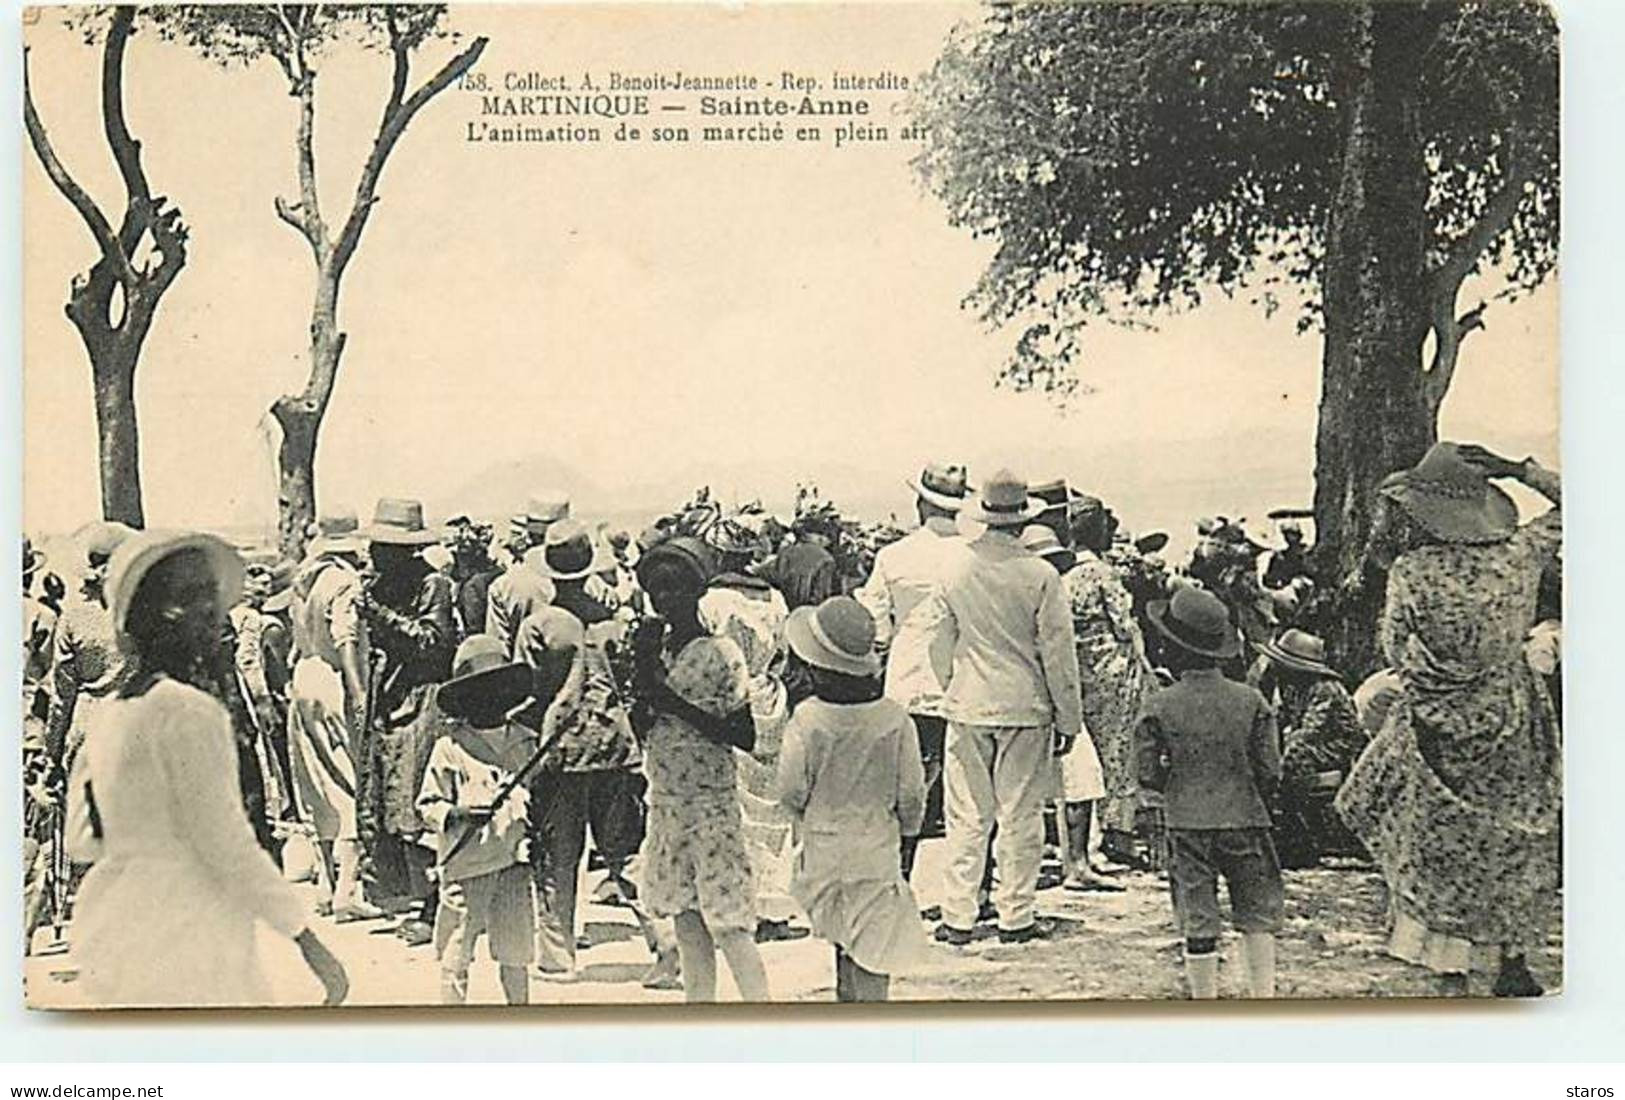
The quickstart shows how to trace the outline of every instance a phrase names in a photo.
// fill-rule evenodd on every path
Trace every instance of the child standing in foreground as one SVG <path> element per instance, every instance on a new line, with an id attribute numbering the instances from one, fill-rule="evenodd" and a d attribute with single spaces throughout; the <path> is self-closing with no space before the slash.
<path id="1" fill-rule="evenodd" d="M 456 650 L 453 679 L 439 688 L 438 705 L 449 721 L 432 748 L 416 807 L 436 836 L 439 901 L 433 936 L 441 966 L 442 1002 L 466 1003 L 469 971 L 480 935 L 488 935 L 506 1001 L 514 1005 L 528 1003 L 528 967 L 534 958 L 537 911 L 524 845 L 528 827 L 527 792 L 522 783 L 498 805 L 492 802 L 526 766 L 536 749 L 535 734 L 507 718 L 531 693 L 531 672 L 525 665 L 508 662 L 502 642 L 490 635 L 473 635 Z"/>
<path id="2" fill-rule="evenodd" d="M 790 648 L 811 668 L 815 695 L 799 704 L 785 732 L 778 776 L 780 802 L 798 826 L 800 844 L 790 891 L 808 913 L 815 934 L 834 944 L 837 1000 L 844 1002 L 888 1000 L 890 975 L 922 959 L 927 947 L 916 901 L 896 859 L 902 837 L 918 835 L 926 801 L 924 775 L 915 725 L 902 706 L 884 697 L 872 616 L 857 600 L 842 596 L 793 612 L 786 631 Z"/>
<path id="3" fill-rule="evenodd" d="M 1217 943 L 1223 929 L 1216 886 L 1222 875 L 1230 896 L 1235 926 L 1241 931 L 1249 992 L 1255 998 L 1274 997 L 1275 939 L 1283 919 L 1283 890 L 1266 798 L 1280 781 L 1281 765 L 1275 717 L 1258 690 L 1223 678 L 1218 665 L 1241 654 L 1241 640 L 1220 599 L 1197 588 L 1180 588 L 1170 600 L 1149 604 L 1148 617 L 1171 644 L 1165 657 L 1179 679 L 1148 697 L 1137 731 L 1137 752 L 1141 784 L 1164 793 L 1170 852 L 1169 878 L 1174 909 L 1185 941 L 1185 968 L 1192 1000 L 1217 997 Z"/>

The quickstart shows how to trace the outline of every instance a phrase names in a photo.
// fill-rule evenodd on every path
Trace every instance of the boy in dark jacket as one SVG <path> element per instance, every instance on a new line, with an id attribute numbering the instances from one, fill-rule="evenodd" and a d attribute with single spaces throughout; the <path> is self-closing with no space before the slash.
<path id="1" fill-rule="evenodd" d="M 1141 785 L 1164 793 L 1170 852 L 1170 885 L 1175 913 L 1185 940 L 1185 969 L 1192 999 L 1217 997 L 1217 943 L 1223 928 L 1217 895 L 1218 878 L 1224 877 L 1231 900 L 1233 923 L 1241 931 L 1250 996 L 1264 998 L 1274 996 L 1275 941 L 1283 916 L 1283 888 L 1266 801 L 1281 777 L 1281 763 L 1275 716 L 1258 690 L 1223 678 L 1218 665 L 1241 654 L 1241 640 L 1222 602 L 1207 591 L 1182 587 L 1170 600 L 1151 603 L 1147 614 L 1170 643 L 1166 659 L 1179 679 L 1146 700 L 1136 738 Z"/>

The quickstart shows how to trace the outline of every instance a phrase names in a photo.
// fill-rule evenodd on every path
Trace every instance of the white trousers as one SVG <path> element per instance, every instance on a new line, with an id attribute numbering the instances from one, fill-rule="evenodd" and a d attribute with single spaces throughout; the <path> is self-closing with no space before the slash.
<path id="1" fill-rule="evenodd" d="M 993 846 L 998 876 L 992 896 L 1001 930 L 1018 931 L 1034 923 L 1037 882 L 1043 850 L 1043 804 L 1053 784 L 1051 729 L 977 726 L 950 724 L 947 731 L 944 776 L 944 800 L 949 863 L 946 872 L 943 917 L 946 925 L 967 931 L 976 925 L 978 893 L 985 868 L 988 840 L 996 822 L 999 831 Z"/>

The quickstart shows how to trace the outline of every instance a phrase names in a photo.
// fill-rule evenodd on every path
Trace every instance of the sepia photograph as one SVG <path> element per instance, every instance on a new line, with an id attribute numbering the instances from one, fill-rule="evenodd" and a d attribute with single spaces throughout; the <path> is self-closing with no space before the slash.
<path id="1" fill-rule="evenodd" d="M 772 1003 L 1476 1000 L 1554 998 L 1564 991 L 1563 530 L 1559 430 L 1559 17 L 1542 0 L 1114 0 L 863 3 L 245 4 L 26 7 L 22 14 L 22 824 L 23 1002 L 29 1010 L 580 1005 Z"/>

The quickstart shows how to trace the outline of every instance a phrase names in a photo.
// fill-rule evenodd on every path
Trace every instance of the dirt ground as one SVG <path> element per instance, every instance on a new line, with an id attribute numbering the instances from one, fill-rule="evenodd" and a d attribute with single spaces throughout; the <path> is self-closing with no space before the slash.
<path id="1" fill-rule="evenodd" d="M 893 1000 L 1151 1000 L 1183 998 L 1179 945 L 1163 881 L 1151 873 L 1128 873 L 1119 879 L 1128 889 L 1120 894 L 1041 891 L 1039 911 L 1059 922 L 1055 938 L 1022 945 L 1002 946 L 990 927 L 965 949 L 932 944 L 929 965 L 892 983 Z M 1449 994 L 1443 980 L 1383 953 L 1385 892 L 1379 876 L 1367 868 L 1346 864 L 1286 874 L 1287 921 L 1278 946 L 1278 996 L 1285 998 L 1437 997 Z M 639 982 L 651 959 L 630 912 L 622 908 L 586 904 L 583 933 L 592 945 L 580 953 L 577 973 L 570 981 L 532 980 L 531 1001 L 540 1004 L 681 1003 L 681 992 L 645 990 Z M 433 1005 L 438 1001 L 438 971 L 431 947 L 408 948 L 393 933 L 393 920 L 337 925 L 318 920 L 317 930 L 346 964 L 353 984 L 349 1004 L 361 1006 Z M 831 947 L 806 937 L 762 946 L 774 1000 L 825 1001 L 834 999 Z M 53 943 L 51 929 L 42 929 L 25 971 L 28 1001 L 34 1007 L 68 1008 L 86 1005 L 73 960 L 70 927 L 62 942 Z M 289 944 L 268 935 L 262 949 L 281 1005 L 309 1005 L 319 1000 L 319 991 Z M 943 844 L 939 841 L 923 844 L 915 888 L 921 905 L 936 904 Z M 1244 992 L 1238 940 L 1230 936 L 1221 947 L 1220 996 L 1239 998 Z M 502 1004 L 494 967 L 482 957 L 470 978 L 470 1004 Z M 1532 965 L 1538 979 L 1553 993 L 1561 986 L 1561 941 L 1556 937 Z M 720 996 L 726 1001 L 737 996 L 722 966 Z M 1487 995 L 1489 978 L 1475 975 L 1470 994 Z M 599 875 L 589 875 L 583 887 L 595 885 Z"/>

